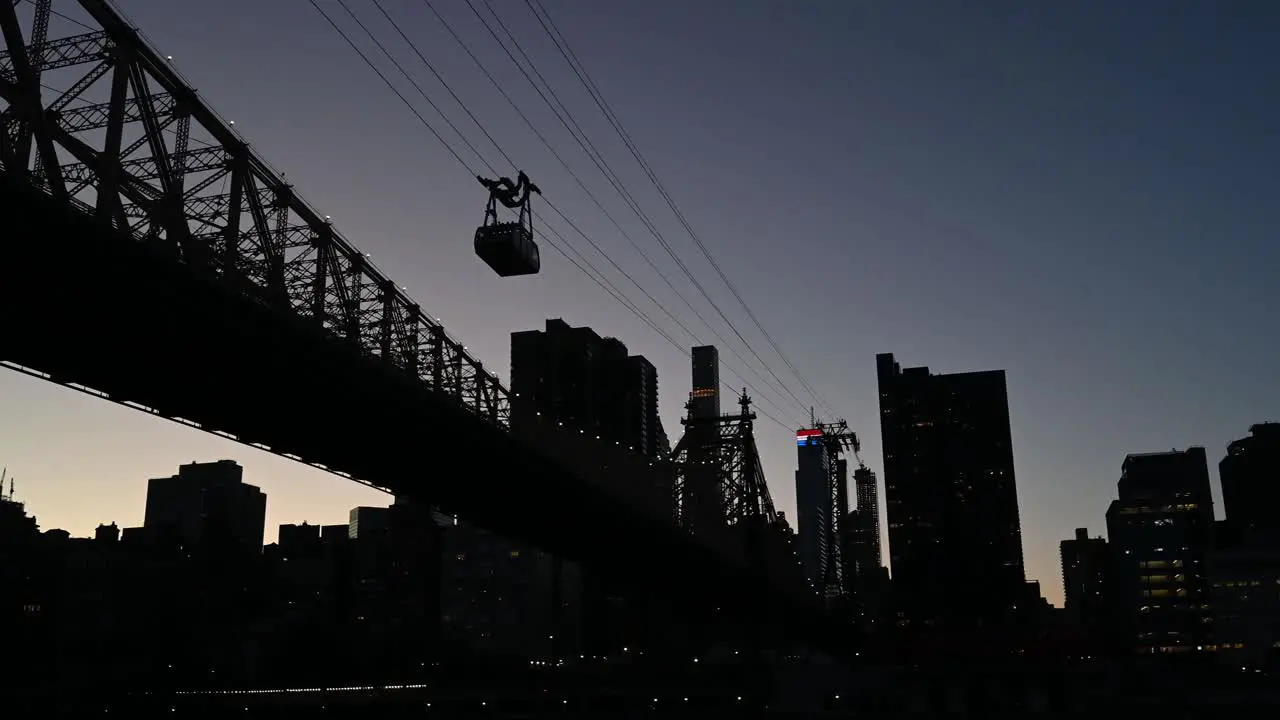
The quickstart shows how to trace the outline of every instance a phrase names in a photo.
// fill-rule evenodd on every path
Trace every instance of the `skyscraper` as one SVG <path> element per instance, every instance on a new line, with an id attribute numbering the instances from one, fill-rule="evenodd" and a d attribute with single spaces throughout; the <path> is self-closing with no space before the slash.
<path id="1" fill-rule="evenodd" d="M 879 354 L 877 362 L 890 551 L 894 584 L 909 622 L 1001 623 L 1008 619 L 1024 593 L 1025 578 L 1005 374 L 1004 370 L 934 375 L 925 367 L 902 369 L 891 354 Z"/>
<path id="2" fill-rule="evenodd" d="M 719 390 L 720 386 L 718 351 L 715 346 L 697 346 L 692 349 L 692 388 L 690 394 L 690 416 L 696 418 L 719 417 L 721 413 Z"/>
<path id="3" fill-rule="evenodd" d="M 1098 628 L 1103 620 L 1106 606 L 1109 562 L 1108 545 L 1104 537 L 1089 538 L 1087 528 L 1076 528 L 1073 539 L 1060 541 L 1061 564 L 1064 592 L 1064 609 L 1073 622 L 1087 626 Z"/>
<path id="4" fill-rule="evenodd" d="M 853 572 L 856 576 L 883 566 L 882 560 L 877 483 L 876 475 L 869 468 L 859 467 L 854 473 L 856 509 L 849 513 L 850 554 L 846 561 L 846 572 Z"/>
<path id="5" fill-rule="evenodd" d="M 658 412 L 658 382 L 656 368 L 643 356 L 628 356 L 626 345 L 614 338 L 602 338 L 589 327 L 573 328 L 560 319 L 548 319 L 544 329 L 512 333 L 511 402 L 513 423 L 546 422 L 600 436 L 601 440 L 619 443 L 652 457 L 664 454 L 666 438 Z"/>
<path id="6" fill-rule="evenodd" d="M 180 466 L 177 476 L 149 480 L 145 506 L 144 527 L 160 533 L 167 533 L 186 544 L 209 543 L 225 547 L 232 544 L 252 552 L 260 552 L 264 543 L 266 496 L 259 488 L 242 482 L 243 468 L 231 459 L 207 463 L 193 463 Z"/>
<path id="7" fill-rule="evenodd" d="M 1118 486 L 1118 499 L 1112 502 L 1107 512 L 1108 535 L 1113 549 L 1113 586 L 1122 632 L 1132 639 L 1134 649 L 1143 653 L 1186 652 L 1205 645 L 1210 637 L 1208 593 L 1205 565 L 1213 524 L 1212 498 L 1205 449 L 1196 446 L 1187 450 L 1129 455 L 1125 458 Z"/>
<path id="8" fill-rule="evenodd" d="M 831 538 L 834 513 L 847 510 L 834 508 L 829 483 L 838 459 L 829 452 L 820 429 L 802 429 L 797 431 L 797 469 L 795 473 L 796 490 L 798 551 L 804 575 L 815 589 L 825 590 L 833 580 L 837 588 L 843 579 L 837 567 L 832 567 L 833 560 L 840 556 Z"/>
<path id="9" fill-rule="evenodd" d="M 1230 442 L 1226 456 L 1219 463 L 1225 516 L 1228 522 L 1247 533 L 1265 532 L 1271 534 L 1280 531 L 1280 438 L 1280 423 L 1260 423 L 1250 427 L 1250 437 Z"/>
<path id="10" fill-rule="evenodd" d="M 622 404 L 624 411 L 623 421 L 627 424 L 627 437 L 632 438 L 642 452 L 649 457 L 664 457 L 670 452 L 670 445 L 660 418 L 658 408 L 658 377 L 656 367 L 643 356 L 631 356 L 625 359 L 625 376 L 623 383 L 626 395 Z"/>

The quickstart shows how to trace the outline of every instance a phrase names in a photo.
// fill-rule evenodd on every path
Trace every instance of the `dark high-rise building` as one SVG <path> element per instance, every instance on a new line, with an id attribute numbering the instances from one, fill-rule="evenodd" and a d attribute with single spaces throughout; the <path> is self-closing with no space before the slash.
<path id="1" fill-rule="evenodd" d="M 1211 633 L 1205 561 L 1213 528 L 1212 498 L 1205 449 L 1194 447 L 1187 450 L 1129 455 L 1124 461 L 1118 487 L 1119 498 L 1111 503 L 1106 515 L 1113 565 L 1112 584 L 1120 633 L 1133 641 L 1129 646 L 1141 653 L 1174 653 L 1192 651 L 1208 643 Z"/>
<path id="2" fill-rule="evenodd" d="M 658 379 L 656 367 L 643 356 L 630 356 L 625 359 L 625 376 L 623 384 L 627 396 L 621 406 L 624 410 L 623 422 L 627 423 L 627 437 L 640 444 L 638 449 L 648 457 L 665 457 L 670 451 L 670 446 L 658 412 Z"/>
<path id="3" fill-rule="evenodd" d="M 560 319 L 547 319 L 545 329 L 512 333 L 511 412 L 513 425 L 528 423 L 548 423 L 599 437 L 602 442 L 626 446 L 653 458 L 668 455 L 670 447 L 658 413 L 658 379 L 655 367 L 644 357 L 628 355 L 626 346 L 615 338 L 602 338 L 589 327 L 573 328 Z M 609 638 L 610 625 L 618 625 L 617 605 L 604 578 L 598 573 L 586 572 L 574 579 L 580 593 L 585 636 L 592 638 Z M 565 563 L 548 557 L 546 566 L 557 579 L 564 575 Z M 453 536 L 460 536 L 460 525 L 448 528 Z M 473 571 L 482 574 L 491 571 L 481 566 Z M 518 624 L 528 625 L 528 619 L 521 617 Z"/>
<path id="4" fill-rule="evenodd" d="M 232 460 L 221 460 L 210 463 L 193 463 L 180 466 L 177 476 L 149 480 L 145 506 L 144 527 L 150 532 L 171 537 L 185 544 L 212 543 L 222 545 L 230 543 L 253 552 L 260 552 L 264 543 L 266 496 L 259 488 L 242 482 L 243 468 Z"/>
<path id="5" fill-rule="evenodd" d="M 856 509 L 849 513 L 849 556 L 846 562 L 846 570 L 852 572 L 855 576 L 864 574 L 882 567 L 877 479 L 875 474 L 869 468 L 859 467 L 854 473 Z"/>
<path id="6" fill-rule="evenodd" d="M 680 442 L 688 449 L 683 475 L 683 484 L 680 505 L 681 522 L 688 532 L 697 535 L 717 533 L 725 526 L 726 509 L 719 470 L 720 459 L 714 455 L 720 439 L 719 369 L 718 350 L 713 346 L 697 346 L 691 350 L 691 390 L 686 405 L 687 417 L 681 421 L 685 426 L 685 436 Z"/>
<path id="7" fill-rule="evenodd" d="M 721 416 L 719 366 L 718 351 L 715 346 L 697 346 L 692 349 L 692 388 L 690 394 L 690 417 L 695 418 L 717 417 Z"/>
<path id="8" fill-rule="evenodd" d="M 349 539 L 359 539 L 370 538 L 387 532 L 391 524 L 391 510 L 386 507 L 372 507 L 362 506 L 353 508 L 349 511 L 348 534 Z"/>
<path id="9" fill-rule="evenodd" d="M 1090 538 L 1086 528 L 1077 528 L 1074 538 L 1060 542 L 1061 565 L 1065 600 L 1065 611 L 1073 622 L 1096 628 L 1104 621 L 1107 595 L 1109 556 L 1107 541 L 1102 537 Z"/>
<path id="10" fill-rule="evenodd" d="M 620 443 L 652 457 L 662 454 L 666 438 L 658 412 L 658 386 L 656 368 L 641 356 L 628 356 L 626 346 L 615 338 L 602 338 L 588 327 L 573 328 L 560 319 L 547 319 L 545 329 L 512 333 L 511 403 L 512 419 L 515 423 L 544 422 L 598 436 L 603 441 Z"/>
<path id="11" fill-rule="evenodd" d="M 1211 582 L 1209 601 L 1213 617 L 1212 630 L 1216 662 L 1230 665 L 1259 667 L 1268 665 L 1269 655 L 1273 662 L 1280 644 L 1280 544 L 1267 528 L 1242 528 L 1228 520 L 1214 522 L 1215 529 L 1212 547 L 1206 558 L 1207 574 Z"/>
<path id="12" fill-rule="evenodd" d="M 826 592 L 840 587 L 843 578 L 838 565 L 833 566 L 839 556 L 838 549 L 833 546 L 831 531 L 834 522 L 833 513 L 848 510 L 834 508 L 828 481 L 839 458 L 832 456 L 823 440 L 822 431 L 817 429 L 802 429 L 797 431 L 797 469 L 795 473 L 796 488 L 798 552 L 804 575 L 814 589 Z"/>
<path id="13" fill-rule="evenodd" d="M 1239 439 L 1229 444 L 1227 454 L 1219 463 L 1225 516 L 1228 522 L 1249 534 L 1258 531 L 1273 534 L 1280 529 L 1280 423 L 1263 423 L 1250 426 L 1250 437 Z"/>
<path id="14" fill-rule="evenodd" d="M 890 553 L 895 589 L 908 622 L 930 624 L 951 620 L 960 624 L 1005 622 L 1024 593 L 1025 579 L 1005 372 L 993 371 L 933 375 L 927 367 L 902 369 L 891 354 L 879 354 L 877 360 Z"/>

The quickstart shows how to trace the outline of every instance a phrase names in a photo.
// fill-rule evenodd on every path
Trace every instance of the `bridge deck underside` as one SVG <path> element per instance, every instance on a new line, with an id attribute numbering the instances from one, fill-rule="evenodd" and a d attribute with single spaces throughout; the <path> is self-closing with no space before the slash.
<path id="1" fill-rule="evenodd" d="M 62 208 L 47 196 L 0 174 L 0 358 L 50 375 L 53 382 L 78 384 L 238 438 L 344 472 L 394 492 L 436 504 L 472 522 L 595 567 L 612 569 L 621 579 L 673 598 L 717 605 L 756 618 L 792 615 L 753 573 L 725 567 L 689 538 L 633 509 L 514 436 L 430 392 L 428 388 L 340 345 L 295 316 L 281 313 L 205 278 L 156 249 L 103 229 L 84 214 Z"/>

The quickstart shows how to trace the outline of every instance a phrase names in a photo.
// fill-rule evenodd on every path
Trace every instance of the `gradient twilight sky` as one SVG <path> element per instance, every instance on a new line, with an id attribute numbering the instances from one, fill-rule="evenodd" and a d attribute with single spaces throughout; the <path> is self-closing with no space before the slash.
<path id="1" fill-rule="evenodd" d="M 1079 525 L 1100 534 L 1124 454 L 1203 444 L 1214 460 L 1254 422 L 1279 418 L 1280 195 L 1274 171 L 1280 156 L 1280 2 L 1071 1 L 1072 3 L 759 0 L 542 0 L 663 183 L 757 315 L 809 382 L 862 435 L 868 464 L 881 468 L 873 354 L 893 351 L 904 366 L 927 365 L 938 372 L 1007 368 L 1027 568 L 1054 604 L 1062 602 L 1057 543 Z M 511 333 L 556 317 L 618 337 L 660 369 L 662 416 L 674 442 L 689 378 L 688 360 L 556 253 L 545 249 L 543 274 L 501 281 L 473 256 L 470 237 L 482 216 L 484 192 L 304 0 L 118 0 L 164 55 L 353 241 L 505 378 Z M 0 372 L 0 456 L 41 525 L 88 535 L 98 522 L 141 524 L 146 478 L 173 474 L 178 463 L 232 457 L 268 495 L 268 539 L 285 522 L 344 522 L 349 506 L 387 503 L 385 496 L 307 467 L 12 372 Z M 479 72 L 420 0 L 382 2 L 499 142 L 558 206 L 705 342 L 717 341 L 626 242 Z M 697 251 L 520 0 L 490 0 L 542 72 L 674 247 L 757 351 L 803 400 L 804 393 Z M 431 0 L 629 233 L 724 337 L 734 338 L 572 140 L 461 0 Z M 761 390 L 752 394 L 788 427 L 761 419 L 756 432 L 775 499 L 793 517 L 794 430 L 804 413 L 722 347 L 722 358 Z M 501 158 L 366 0 L 347 0 L 492 163 Z M 552 223 L 682 345 L 696 344 L 566 227 Z M 333 0 L 321 2 L 355 38 L 360 32 Z M 410 85 L 398 82 L 426 118 L 446 130 Z"/>

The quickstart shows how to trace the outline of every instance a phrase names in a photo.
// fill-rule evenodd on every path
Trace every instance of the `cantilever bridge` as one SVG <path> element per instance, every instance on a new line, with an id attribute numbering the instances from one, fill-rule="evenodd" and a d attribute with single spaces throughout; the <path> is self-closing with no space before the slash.
<path id="1" fill-rule="evenodd" d="M 421 499 L 502 534 L 590 563 L 613 568 L 640 584 L 755 619 L 796 620 L 808 636 L 829 634 L 810 598 L 728 546 L 703 541 L 681 528 L 670 510 L 670 467 L 548 427 L 510 428 L 508 393 L 495 376 L 310 205 L 221 118 L 106 0 L 76 0 L 93 23 L 50 38 L 50 0 L 0 0 L 0 283 L 0 361 L 30 373 L 241 441 L 401 494 Z M 465 457 L 472 469 L 462 476 L 446 471 L 442 457 Z"/>

